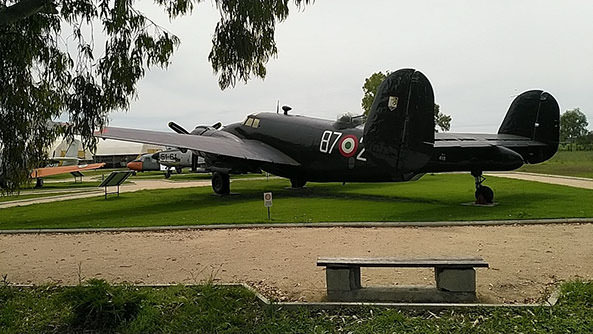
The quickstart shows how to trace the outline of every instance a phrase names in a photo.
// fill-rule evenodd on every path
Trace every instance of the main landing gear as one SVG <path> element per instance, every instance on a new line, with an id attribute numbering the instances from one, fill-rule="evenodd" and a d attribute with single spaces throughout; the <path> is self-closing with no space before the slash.
<path id="1" fill-rule="evenodd" d="M 219 172 L 214 172 L 212 175 L 212 185 L 213 191 L 217 194 L 222 195 L 226 195 L 230 194 L 230 179 L 229 174 L 227 174 Z"/>
<path id="2" fill-rule="evenodd" d="M 300 177 L 290 178 L 291 186 L 293 188 L 303 188 L 305 185 L 307 181 L 304 178 Z"/>
<path id="3" fill-rule="evenodd" d="M 482 176 L 482 171 L 472 171 L 471 174 L 475 179 L 475 185 L 476 189 L 475 194 L 475 200 L 476 198 L 475 204 L 480 204 L 485 205 L 493 203 L 494 193 L 491 188 L 487 186 L 483 186 L 482 183 L 487 179 Z"/>

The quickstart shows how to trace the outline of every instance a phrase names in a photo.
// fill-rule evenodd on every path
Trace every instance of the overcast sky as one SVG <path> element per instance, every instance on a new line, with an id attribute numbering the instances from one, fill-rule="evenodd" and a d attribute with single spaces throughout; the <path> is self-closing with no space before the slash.
<path id="1" fill-rule="evenodd" d="M 207 60 L 212 36 L 220 15 L 209 1 L 199 4 L 192 15 L 169 21 L 159 8 L 146 1 L 137 3 L 147 15 L 181 38 L 181 45 L 173 57 L 171 66 L 167 70 L 152 69 L 139 84 L 139 95 L 129 111 L 112 114 L 110 125 L 148 129 L 167 130 L 166 122 L 175 121 L 189 129 L 198 124 L 229 123 L 240 121 L 251 112 L 275 110 L 276 101 L 293 107 L 293 113 L 331 119 L 344 112 L 361 113 L 362 86 L 365 78 L 375 72 L 410 67 L 422 71 L 431 81 L 441 111 L 452 116 L 452 132 L 496 132 L 513 98 L 525 90 L 539 88 L 552 93 L 559 102 L 562 112 L 579 106 L 593 126 L 593 0 L 536 1 L 515 0 L 407 1 L 318 0 L 303 10 L 293 9 L 286 21 L 277 25 L 276 34 L 278 57 L 268 62 L 266 80 L 256 79 L 224 91 L 219 90 L 216 76 Z"/>

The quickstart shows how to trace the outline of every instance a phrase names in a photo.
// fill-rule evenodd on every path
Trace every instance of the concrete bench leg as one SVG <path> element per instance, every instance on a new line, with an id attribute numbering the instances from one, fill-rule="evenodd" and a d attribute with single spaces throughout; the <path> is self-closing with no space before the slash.
<path id="1" fill-rule="evenodd" d="M 326 273 L 327 291 L 328 295 L 356 290 L 361 288 L 361 280 L 360 267 L 340 267 L 336 268 L 328 267 L 326 269 Z"/>
<path id="2" fill-rule="evenodd" d="M 476 289 L 476 277 L 474 268 L 460 269 L 455 269 L 435 268 L 435 272 L 436 286 L 438 290 L 441 290 L 453 292 L 470 292 L 475 293 Z"/>

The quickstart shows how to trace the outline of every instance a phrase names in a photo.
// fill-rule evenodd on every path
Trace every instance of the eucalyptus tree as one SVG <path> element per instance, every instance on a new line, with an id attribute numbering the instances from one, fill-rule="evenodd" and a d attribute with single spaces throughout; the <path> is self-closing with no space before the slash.
<path id="1" fill-rule="evenodd" d="M 137 93 L 137 83 L 151 67 L 166 68 L 180 42 L 179 38 L 156 24 L 139 10 L 134 0 L 0 0 L 0 177 L 9 191 L 17 190 L 28 179 L 29 171 L 43 163 L 45 150 L 60 133 L 69 136 L 80 134 L 86 147 L 94 149 L 96 142 L 92 135 L 93 131 L 106 125 L 108 113 L 118 110 L 126 110 Z M 276 23 L 287 19 L 290 5 L 301 7 L 315 0 L 212 0 L 221 16 L 213 34 L 212 47 L 208 59 L 218 77 L 219 86 L 223 89 L 234 86 L 237 82 L 266 76 L 266 63 L 277 54 L 274 34 Z M 202 0 L 155 0 L 154 5 L 166 11 L 171 19 L 183 15 L 188 15 Z M 67 116 L 67 126 L 53 126 L 52 119 Z M 98 33 L 105 42 L 101 46 L 96 43 Z"/>

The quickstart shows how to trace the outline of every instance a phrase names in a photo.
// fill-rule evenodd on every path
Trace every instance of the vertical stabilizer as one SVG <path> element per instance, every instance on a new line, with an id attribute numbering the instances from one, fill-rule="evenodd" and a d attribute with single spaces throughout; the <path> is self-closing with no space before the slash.
<path id="1" fill-rule="evenodd" d="M 434 95 L 432 87 L 428 79 L 420 72 L 413 69 L 401 69 L 391 74 L 383 81 L 379 87 L 364 129 L 364 144 L 369 157 L 378 163 L 387 164 L 393 168 L 394 175 L 400 175 L 416 171 L 424 166 L 429 160 L 431 156 L 434 142 Z"/>
<path id="2" fill-rule="evenodd" d="M 78 152 L 81 145 L 81 144 L 80 140 L 76 139 L 72 139 L 69 143 L 68 141 L 68 146 L 64 156 L 63 155 L 63 159 L 57 159 L 60 160 L 59 166 L 68 166 L 77 165 L 79 160 L 78 156 Z"/>
<path id="3" fill-rule="evenodd" d="M 560 115 L 558 103 L 552 95 L 541 90 L 531 90 L 523 93 L 516 97 L 512 103 L 498 131 L 499 134 L 511 134 L 526 137 L 546 144 L 545 146 L 522 155 L 526 162 L 531 163 L 538 163 L 546 160 L 552 157 L 557 151 L 559 142 L 559 119 Z"/>

